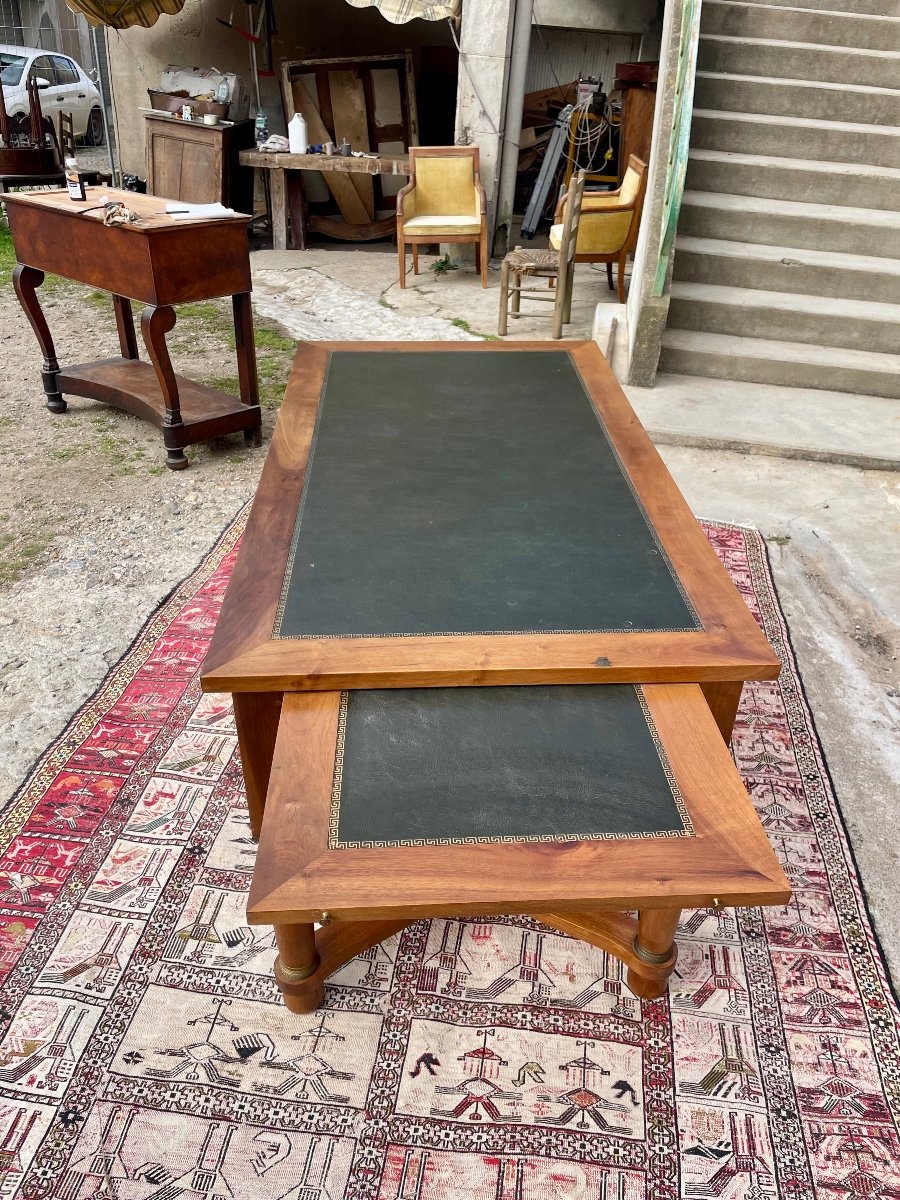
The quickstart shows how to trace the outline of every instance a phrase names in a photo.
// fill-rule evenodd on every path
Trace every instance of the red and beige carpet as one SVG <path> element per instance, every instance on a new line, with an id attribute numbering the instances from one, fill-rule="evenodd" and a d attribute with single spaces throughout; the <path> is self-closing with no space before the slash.
<path id="1" fill-rule="evenodd" d="M 900 1198 L 900 1025 L 757 534 L 713 525 L 708 535 L 785 663 L 781 681 L 746 686 L 734 741 L 735 757 L 795 891 L 785 909 L 685 913 L 678 970 L 666 999 L 643 1003 L 629 993 L 617 963 L 605 954 L 523 918 L 423 921 L 344 967 L 332 980 L 323 1009 L 307 1018 L 288 1014 L 272 979 L 273 945 L 268 930 L 246 927 L 243 909 L 253 860 L 229 701 L 200 695 L 197 677 L 234 558 L 237 526 L 151 619 L 128 653 L 39 764 L 2 819 L 0 962 L 0 1197 L 244 1200 L 600 1200 Z"/>

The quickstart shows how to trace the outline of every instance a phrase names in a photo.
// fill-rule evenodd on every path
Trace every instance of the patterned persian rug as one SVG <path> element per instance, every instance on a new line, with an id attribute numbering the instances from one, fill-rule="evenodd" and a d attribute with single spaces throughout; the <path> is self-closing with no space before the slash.
<path id="1" fill-rule="evenodd" d="M 558 1200 L 900 1198 L 898 1013 L 884 970 L 757 534 L 714 525 L 708 535 L 785 663 L 781 681 L 746 686 L 734 743 L 736 759 L 796 892 L 785 909 L 685 913 L 678 969 L 667 998 L 643 1004 L 629 993 L 618 964 L 607 955 L 524 918 L 422 921 L 347 965 L 331 980 L 324 1009 L 306 1018 L 287 1013 L 271 976 L 274 951 L 269 931 L 245 926 L 244 905 L 253 859 L 228 700 L 200 695 L 196 678 L 234 560 L 237 526 L 151 619 L 129 652 L 45 756 L 5 815 L 0 873 L 2 993 L 0 997 L 0 1196 L 158 1200 Z"/>

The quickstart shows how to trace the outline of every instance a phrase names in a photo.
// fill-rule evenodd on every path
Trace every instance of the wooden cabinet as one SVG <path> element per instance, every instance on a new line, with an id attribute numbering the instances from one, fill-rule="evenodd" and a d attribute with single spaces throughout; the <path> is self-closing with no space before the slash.
<path id="1" fill-rule="evenodd" d="M 238 158 L 241 151 L 254 146 L 254 125 L 251 120 L 229 125 L 208 126 L 200 122 L 186 122 L 167 116 L 147 116 L 146 123 L 148 192 L 159 196 L 196 203 L 220 202 L 240 212 L 253 214 L 253 170 L 240 165 Z"/>
<path id="2" fill-rule="evenodd" d="M 643 85 L 622 84 L 623 103 L 619 163 L 619 175 L 620 183 L 627 167 L 629 156 L 633 154 L 649 165 L 656 97 L 656 83 Z"/>

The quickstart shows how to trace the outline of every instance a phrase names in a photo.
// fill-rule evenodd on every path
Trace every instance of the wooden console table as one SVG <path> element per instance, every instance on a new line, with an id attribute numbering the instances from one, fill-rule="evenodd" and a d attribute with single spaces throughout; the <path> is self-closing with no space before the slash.
<path id="1" fill-rule="evenodd" d="M 94 398 L 161 427 L 169 466 L 173 470 L 188 467 L 184 446 L 241 431 L 249 444 L 260 445 L 261 425 L 250 296 L 251 282 L 246 227 L 250 217 L 239 215 L 221 220 L 179 221 L 165 213 L 166 199 L 111 189 L 89 187 L 87 202 L 73 202 L 64 191 L 18 194 L 4 197 L 18 264 L 13 274 L 14 286 L 43 353 L 42 380 L 49 410 L 57 414 L 67 411 L 63 393 Z M 47 272 L 111 293 L 122 356 L 60 369 L 51 335 L 36 292 Z M 232 299 L 240 391 L 239 398 L 174 374 L 165 338 L 176 324 L 174 305 L 231 295 Z M 138 224 L 105 227 L 98 204 L 101 197 L 120 200 L 142 217 Z M 145 303 L 140 324 L 150 363 L 140 361 L 130 300 Z"/>
<path id="2" fill-rule="evenodd" d="M 251 150 L 240 153 L 240 162 L 243 166 L 260 168 L 268 172 L 274 250 L 293 248 L 305 250 L 307 229 L 342 240 L 365 241 L 389 236 L 395 232 L 396 218 L 394 214 L 379 220 L 369 220 L 354 189 L 352 175 L 386 175 L 409 176 L 409 157 L 381 155 L 362 158 L 316 155 L 297 155 L 286 153 L 266 153 Z M 331 217 L 308 214 L 302 184 L 302 171 L 328 172 L 330 190 L 344 197 L 348 211 L 359 210 L 359 221 L 340 221 Z"/>

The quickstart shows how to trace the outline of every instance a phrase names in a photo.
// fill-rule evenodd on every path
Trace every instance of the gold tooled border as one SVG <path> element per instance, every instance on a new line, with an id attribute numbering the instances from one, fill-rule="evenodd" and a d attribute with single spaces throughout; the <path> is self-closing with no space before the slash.
<path id="1" fill-rule="evenodd" d="M 564 837 L 544 835 L 419 839 L 341 841 L 339 834 L 340 808 L 347 727 L 349 691 L 342 691 L 340 698 L 329 817 L 328 848 L 332 850 L 484 844 L 539 843 L 589 841 L 644 840 L 656 838 L 671 838 L 694 837 L 695 830 L 683 796 L 646 700 L 642 687 L 633 686 L 682 824 L 682 830 L 643 831 L 638 833 L 592 833 L 568 835 Z"/>

